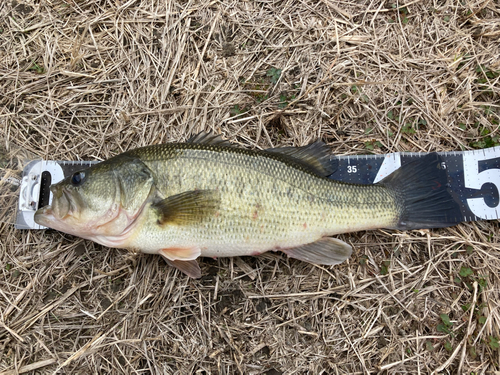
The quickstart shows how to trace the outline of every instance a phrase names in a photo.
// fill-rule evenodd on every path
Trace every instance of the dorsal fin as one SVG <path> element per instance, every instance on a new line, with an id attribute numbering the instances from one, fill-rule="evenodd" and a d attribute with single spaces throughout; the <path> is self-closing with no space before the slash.
<path id="1" fill-rule="evenodd" d="M 331 153 L 329 147 L 321 141 L 317 141 L 308 145 L 300 147 L 288 147 L 270 148 L 263 151 L 277 154 L 296 163 L 301 165 L 316 174 L 325 177 L 331 175 L 338 167 L 338 161 L 334 160 L 330 160 Z M 222 146 L 238 148 L 226 140 L 223 140 L 221 136 L 211 132 L 206 132 L 202 131 L 188 139 L 186 143 L 191 143 Z"/>
<path id="2" fill-rule="evenodd" d="M 229 141 L 225 140 L 219 135 L 215 134 L 216 133 L 201 131 L 203 132 L 197 133 L 199 134 L 194 135 L 187 140 L 186 143 L 193 143 L 211 145 L 223 146 L 230 147 L 234 147 Z"/>
<path id="3" fill-rule="evenodd" d="M 330 176 L 338 167 L 338 162 L 335 160 L 330 160 L 331 154 L 329 147 L 321 141 L 317 141 L 308 145 L 300 147 L 287 147 L 266 149 L 265 151 L 282 155 L 286 158 L 292 159 L 296 163 L 300 164 L 308 169 L 321 176 Z"/>

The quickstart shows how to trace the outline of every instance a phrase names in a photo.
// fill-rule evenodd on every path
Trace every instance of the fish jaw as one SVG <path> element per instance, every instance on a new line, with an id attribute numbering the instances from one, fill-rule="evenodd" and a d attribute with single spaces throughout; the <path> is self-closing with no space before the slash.
<path id="1" fill-rule="evenodd" d="M 67 230 L 68 225 L 64 223 L 69 215 L 75 215 L 77 212 L 77 205 L 72 200 L 70 195 L 66 189 L 58 184 L 50 186 L 50 189 L 53 195 L 52 204 L 43 207 L 37 210 L 35 213 L 34 219 L 37 224 L 54 229 L 60 230 L 72 234 L 74 234 Z"/>
<path id="2" fill-rule="evenodd" d="M 42 208 L 38 209 L 35 213 L 34 217 L 34 221 L 38 224 L 46 227 L 53 228 L 53 224 L 56 220 L 51 206 L 45 206 Z"/>
<path id="3" fill-rule="evenodd" d="M 52 206 L 46 206 L 36 211 L 34 218 L 34 221 L 39 225 L 74 235 L 82 237 L 78 230 L 74 230 L 78 228 L 70 224 L 64 219 L 68 216 L 59 217 L 58 213 L 60 213 L 60 211 L 57 212 L 57 214 Z"/>
<path id="4" fill-rule="evenodd" d="M 128 248 L 128 242 L 137 225 L 137 216 L 129 217 L 125 211 L 121 207 L 110 215 L 111 219 L 104 224 L 98 223 L 99 219 L 94 222 L 80 223 L 77 218 L 67 214 L 63 217 L 59 217 L 58 212 L 51 206 L 46 206 L 36 211 L 34 219 L 37 224 L 79 237 L 91 240 L 106 246 L 116 248 Z M 112 233 L 118 229 L 121 230 L 119 234 Z"/>

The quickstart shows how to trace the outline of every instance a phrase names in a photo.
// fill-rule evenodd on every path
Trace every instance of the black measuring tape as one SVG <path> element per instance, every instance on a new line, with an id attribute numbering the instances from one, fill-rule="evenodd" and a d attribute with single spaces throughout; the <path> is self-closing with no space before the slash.
<path id="1" fill-rule="evenodd" d="M 462 221 L 493 220 L 500 218 L 500 146 L 487 149 L 457 152 L 440 152 L 443 168 L 447 171 L 450 190 L 456 201 L 461 203 Z M 88 167 L 98 162 L 45 161 L 41 160 L 36 160 L 27 164 L 23 171 L 19 200 L 18 212 L 15 225 L 19 229 L 44 229 L 34 222 L 34 214 L 37 209 L 51 202 L 50 184 L 56 183 L 77 171 Z M 382 155 L 332 156 L 332 160 L 336 160 L 338 164 L 337 170 L 329 177 L 335 180 L 352 183 L 363 184 L 372 184 L 381 180 L 403 165 L 428 155 L 424 153 L 391 153 Z"/>

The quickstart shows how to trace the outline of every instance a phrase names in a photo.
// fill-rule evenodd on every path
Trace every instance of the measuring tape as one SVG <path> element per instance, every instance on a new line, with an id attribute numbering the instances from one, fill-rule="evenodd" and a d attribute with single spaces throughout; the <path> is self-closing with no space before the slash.
<path id="1" fill-rule="evenodd" d="M 460 152 L 441 152 L 442 166 L 448 173 L 448 181 L 451 192 L 457 202 L 461 202 L 462 221 L 493 220 L 498 219 L 500 215 L 499 199 L 500 183 L 500 146 L 486 149 Z M 23 171 L 20 191 L 18 211 L 16 219 L 15 227 L 19 229 L 41 229 L 45 228 L 34 222 L 34 214 L 38 208 L 51 203 L 52 197 L 49 187 L 75 172 L 89 167 L 98 162 L 45 161 L 41 160 L 36 160 L 27 164 Z M 428 155 L 424 153 L 398 153 L 380 155 L 332 156 L 332 160 L 338 164 L 336 170 L 330 177 L 335 180 L 351 183 L 362 184 L 373 184 L 380 181 L 405 164 Z"/>

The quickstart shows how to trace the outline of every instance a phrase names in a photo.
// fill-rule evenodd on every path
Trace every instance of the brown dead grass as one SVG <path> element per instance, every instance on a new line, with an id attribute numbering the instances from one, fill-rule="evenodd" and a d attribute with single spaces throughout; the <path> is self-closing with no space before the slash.
<path id="1" fill-rule="evenodd" d="M 498 133 L 500 77 L 488 73 L 500 71 L 500 5 L 491 0 L 386 2 L 376 1 L 133 1 L 59 0 L 22 2 L 10 0 L 0 3 L 0 135 L 10 153 L 18 146 L 42 158 L 69 160 L 101 160 L 133 147 L 169 141 L 180 141 L 201 130 L 212 130 L 245 147 L 302 145 L 321 137 L 337 154 L 362 154 L 374 145 L 374 152 L 459 150 L 488 145 Z M 445 230 L 402 232 L 381 230 L 340 236 L 355 246 L 354 256 L 344 265 L 321 268 L 271 253 L 255 258 L 201 259 L 203 279 L 192 281 L 168 266 L 159 257 L 129 254 L 53 231 L 17 231 L 3 219 L 0 230 L 0 374 L 32 373 L 221 374 L 336 374 L 399 373 L 490 374 L 500 370 L 500 356 L 493 340 L 500 338 L 500 244 L 498 222 L 465 223 Z M 442 332 L 442 313 L 451 319 L 450 333 Z M 271 68 L 283 70 L 275 85 L 269 75 Z M 459 277 L 461 268 L 472 270 L 471 276 Z M 421 123 L 413 134 L 405 124 Z"/>

